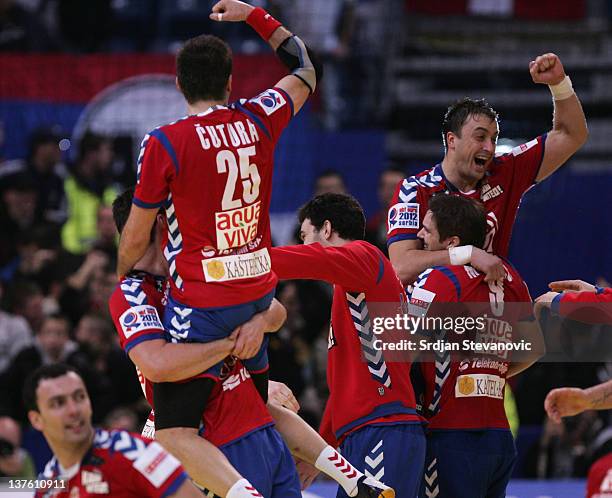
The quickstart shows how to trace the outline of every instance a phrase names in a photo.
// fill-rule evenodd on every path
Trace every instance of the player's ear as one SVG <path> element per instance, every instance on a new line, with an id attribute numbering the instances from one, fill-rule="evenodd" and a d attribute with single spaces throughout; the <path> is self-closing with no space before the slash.
<path id="1" fill-rule="evenodd" d="M 42 432 L 43 427 L 42 420 L 40 413 L 34 410 L 29 410 L 27 415 L 31 425 L 37 430 Z"/>
<path id="2" fill-rule="evenodd" d="M 452 236 L 445 240 L 444 243 L 447 248 L 456 247 L 460 246 L 461 244 L 460 238 L 457 236 Z"/>
<path id="3" fill-rule="evenodd" d="M 453 148 L 454 148 L 455 144 L 454 145 L 455 139 L 455 135 L 454 133 L 449 131 L 449 132 L 446 133 L 446 146 L 447 150 Z"/>
<path id="4" fill-rule="evenodd" d="M 177 89 L 181 94 L 182 92 L 178 79 L 178 77 L 175 77 L 175 85 Z"/>
<path id="5" fill-rule="evenodd" d="M 333 229 L 330 221 L 329 220 L 325 220 L 323 225 L 322 228 L 322 233 L 325 240 L 327 240 L 331 238 Z"/>

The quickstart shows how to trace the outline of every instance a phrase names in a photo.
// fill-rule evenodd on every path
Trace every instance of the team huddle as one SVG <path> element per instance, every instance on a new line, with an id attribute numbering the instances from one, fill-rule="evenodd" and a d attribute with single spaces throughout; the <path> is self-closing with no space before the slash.
<path id="1" fill-rule="evenodd" d="M 108 303 L 121 345 L 135 365 L 151 412 L 142 435 L 92 429 L 90 401 L 78 372 L 61 365 L 42 367 L 29 378 L 24 394 L 32 425 L 43 432 L 54 453 L 41 478 L 65 482 L 64 487 L 37 491 L 37 496 L 77 497 L 194 496 L 293 498 L 322 471 L 339 484 L 337 497 L 382 498 L 503 498 L 517 456 L 504 408 L 505 380 L 529 367 L 538 356 L 484 358 L 440 352 L 428 361 L 411 355 L 394 362 L 376 347 L 372 323 L 379 302 L 427 315 L 441 303 L 479 303 L 518 337 L 542 347 L 542 334 L 533 313 L 527 285 L 507 257 L 514 222 L 523 194 L 558 169 L 586 141 L 587 129 L 581 105 L 557 55 L 539 55 L 528 67 L 534 82 L 550 85 L 554 104 L 553 129 L 503 155 L 494 155 L 499 131 L 497 113 L 483 100 L 465 99 L 449 107 L 443 122 L 444 160 L 433 167 L 400 182 L 387 217 L 389 258 L 364 239 L 365 215 L 357 200 L 345 194 L 321 194 L 299 209 L 301 245 L 272 247 L 269 216 L 275 146 L 284 128 L 312 94 L 322 76 L 321 63 L 305 43 L 263 10 L 235 0 L 221 0 L 212 8 L 211 20 L 247 23 L 271 46 L 290 73 L 258 96 L 230 103 L 232 60 L 228 46 L 215 36 L 203 35 L 187 41 L 177 55 L 177 85 L 187 101 L 188 116 L 147 133 L 138 158 L 136 187 L 117 197 L 112 208 L 120 239 L 117 274 L 121 280 Z M 277 280 L 316 279 L 334 284 L 326 375 L 330 394 L 318 434 L 299 417 L 295 400 L 287 387 L 268 378 L 267 334 L 280 329 L 288 313 L 274 297 Z M 511 316 L 499 313 L 506 303 L 525 303 Z"/>

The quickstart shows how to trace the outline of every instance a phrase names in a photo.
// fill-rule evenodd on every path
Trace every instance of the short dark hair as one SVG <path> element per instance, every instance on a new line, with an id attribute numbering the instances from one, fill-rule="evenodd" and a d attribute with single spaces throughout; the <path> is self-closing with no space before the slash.
<path id="1" fill-rule="evenodd" d="M 232 55 L 230 47 L 223 41 L 214 35 L 201 35 L 188 40 L 179 51 L 176 58 L 176 68 L 178 83 L 181 91 L 188 102 L 192 103 L 202 100 L 223 100 L 228 79 L 232 71 Z"/>
<path id="2" fill-rule="evenodd" d="M 452 132 L 459 137 L 461 137 L 461 131 L 462 127 L 470 116 L 483 115 L 493 120 L 498 121 L 498 114 L 485 99 L 478 99 L 476 100 L 466 97 L 448 107 L 443 119 L 442 128 L 442 134 L 444 147 L 447 148 L 446 137 L 448 132 Z"/>
<path id="3" fill-rule="evenodd" d="M 360 240 L 364 238 L 365 230 L 365 216 L 362 208 L 358 201 L 352 196 L 345 194 L 326 193 L 317 196 L 301 207 L 299 211 L 299 219 L 300 225 L 305 219 L 309 219 L 313 226 L 319 231 L 326 220 L 330 221 L 333 230 L 337 232 L 340 237 L 347 240 Z"/>
<path id="4" fill-rule="evenodd" d="M 129 216 L 135 191 L 135 187 L 130 187 L 115 198 L 112 204 L 112 208 L 113 218 L 118 231 L 121 234 Z"/>
<path id="5" fill-rule="evenodd" d="M 431 198 L 429 202 L 428 209 L 432 212 L 439 234 L 440 242 L 450 237 L 457 236 L 461 239 L 461 245 L 472 245 L 479 248 L 483 248 L 485 241 L 487 230 L 486 214 L 482 204 L 472 199 L 463 196 L 451 194 L 438 194 Z"/>
<path id="6" fill-rule="evenodd" d="M 22 396 L 26 411 L 34 410 L 35 411 L 39 411 L 36 392 L 39 385 L 43 380 L 57 378 L 67 374 L 73 372 L 82 378 L 77 369 L 69 365 L 62 363 L 56 363 L 41 366 L 31 373 L 26 379 L 24 383 Z"/>

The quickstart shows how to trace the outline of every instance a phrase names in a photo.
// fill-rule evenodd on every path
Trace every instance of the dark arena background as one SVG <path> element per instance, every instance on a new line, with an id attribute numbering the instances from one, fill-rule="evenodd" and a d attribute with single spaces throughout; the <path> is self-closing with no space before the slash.
<path id="1" fill-rule="evenodd" d="M 234 53 L 233 90 L 230 100 L 252 97 L 277 82 L 286 72 L 268 46 L 245 23 L 215 23 L 207 17 L 214 2 L 199 0 L 0 0 L 0 415 L 12 417 L 21 427 L 21 434 L 0 424 L 0 439 L 29 453 L 29 477 L 40 471 L 51 454 L 41 434 L 29 427 L 20 396 L 24 375 L 44 362 L 69 361 L 84 369 L 93 404 L 95 425 L 139 431 L 148 412 L 132 364 L 119 348 L 106 303 L 116 284 L 116 233 L 108 205 L 117 193 L 134 183 L 140 142 L 148 131 L 186 115 L 183 97 L 175 88 L 174 55 L 183 40 L 202 33 L 213 33 L 228 42 Z M 297 242 L 297 209 L 317 192 L 348 192 L 360 201 L 368 218 L 367 239 L 386 251 L 386 214 L 397 181 L 439 163 L 444 155 L 440 123 L 449 104 L 464 97 L 486 98 L 500 116 L 499 155 L 550 130 L 553 106 L 548 87 L 532 83 L 528 63 L 542 53 L 557 53 L 585 110 L 589 131 L 588 141 L 563 167 L 524 196 L 513 231 L 509 258 L 528 284 L 533 299 L 547 291 L 549 281 L 577 278 L 609 288 L 612 275 L 612 6 L 611 0 L 261 0 L 256 1 L 321 55 L 326 75 L 312 98 L 284 132 L 277 147 L 271 210 L 273 241 L 278 246 Z M 542 361 L 508 382 L 505 402 L 519 454 L 507 496 L 515 498 L 573 498 L 585 495 L 587 473 L 593 461 L 612 450 L 609 411 L 588 411 L 555 425 L 547 418 L 543 403 L 547 393 L 558 386 L 588 387 L 608 380 L 612 369 L 611 325 L 581 325 L 577 333 L 590 338 L 572 350 L 571 362 Z M 271 378 L 287 384 L 301 403 L 301 415 L 316 429 L 328 395 L 325 377 L 331 287 L 314 281 L 288 282 L 279 285 L 276 296 L 288 310 L 288 321 L 270 341 Z M 304 496 L 335 497 L 336 485 L 320 477 Z M 78 188 L 79 168 L 85 157 L 95 173 Z M 544 316 L 548 327 L 567 327 L 559 317 Z M 609 482 L 599 496 L 612 496 L 612 473 Z M 0 450 L 0 476 L 9 476 L 3 468 Z M 68 320 L 51 323 L 59 313 Z"/>

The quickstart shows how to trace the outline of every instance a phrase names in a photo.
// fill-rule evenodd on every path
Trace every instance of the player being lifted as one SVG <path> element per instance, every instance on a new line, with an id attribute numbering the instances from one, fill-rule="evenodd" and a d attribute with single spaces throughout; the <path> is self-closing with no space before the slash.
<path id="1" fill-rule="evenodd" d="M 474 100 L 467 98 L 448 107 L 442 126 L 443 140 L 446 152 L 441 163 L 399 183 L 388 216 L 388 233 L 387 240 L 390 258 L 403 284 L 409 286 L 424 269 L 437 265 L 468 264 L 486 273 L 487 282 L 503 277 L 502 261 L 484 251 L 507 257 L 512 228 L 522 196 L 532 186 L 548 177 L 585 143 L 588 133 L 584 113 L 560 60 L 555 54 L 549 53 L 537 57 L 528 67 L 534 83 L 548 84 L 552 93 L 554 105 L 553 128 L 549 132 L 513 149 L 510 153 L 495 157 L 496 144 L 499 131 L 497 114 L 485 100 Z M 417 235 L 428 207 L 429 199 L 438 192 L 455 193 L 479 200 L 483 203 L 487 212 L 488 235 L 484 250 L 469 245 L 434 251 L 425 251 Z"/>
<path id="2" fill-rule="evenodd" d="M 110 297 L 109 307 L 121 344 L 141 373 L 140 378 L 147 401 L 154 406 L 151 378 L 157 382 L 180 381 L 225 358 L 220 383 L 216 384 L 203 415 L 203 431 L 199 446 L 191 445 L 185 450 L 192 455 L 188 462 L 199 461 L 200 474 L 190 474 L 194 480 L 216 495 L 229 498 L 251 498 L 256 491 L 265 496 L 285 498 L 300 495 L 293 462 L 287 455 L 287 449 L 271 426 L 271 417 L 293 455 L 313 465 L 339 483 L 349 496 L 360 498 L 377 498 L 384 487 L 361 473 L 331 447 L 297 415 L 282 406 L 297 409 L 292 393 L 284 386 L 270 382 L 270 391 L 282 394 L 280 403 L 268 403 L 268 411 L 239 359 L 228 357 L 229 354 L 241 356 L 245 351 L 234 350 L 234 336 L 203 344 L 174 344 L 166 342 L 161 320 L 167 269 L 160 246 L 167 228 L 165 217 L 159 213 L 147 251 Z M 270 308 L 251 317 L 239 329 L 254 328 L 266 332 L 276 331 L 284 321 L 287 313 L 279 302 L 274 299 Z M 132 204 L 133 190 L 129 189 L 113 202 L 113 214 L 118 231 L 122 232 Z M 142 436 L 154 438 L 153 411 Z M 272 465 L 272 461 L 280 461 L 283 465 Z M 265 460 L 269 465 L 260 465 Z"/>
<path id="3" fill-rule="evenodd" d="M 256 313 L 270 307 L 277 279 L 271 268 L 269 249 L 271 242 L 269 217 L 274 147 L 283 129 L 315 89 L 320 73 L 319 65 L 301 40 L 263 10 L 236 0 L 222 0 L 213 6 L 210 18 L 217 21 L 245 21 L 267 41 L 291 72 L 273 87 L 251 99 L 228 104 L 232 83 L 231 71 L 232 61 L 229 47 L 217 37 L 203 35 L 187 41 L 177 55 L 177 85 L 187 101 L 190 116 L 154 130 L 145 137 L 138 162 L 137 187 L 131 212 L 120 241 L 118 271 L 120 275 L 127 273 L 146 251 L 158 208 L 165 207 L 168 221 L 168 239 L 164 253 L 169 265 L 171 288 L 163 325 L 173 342 L 208 342 L 226 336 Z M 197 431 L 206 400 L 220 374 L 221 362 L 187 383 L 155 383 L 157 438 L 184 462 L 185 455 L 181 453 L 189 441 L 197 445 Z M 251 349 L 254 343 L 257 354 L 245 363 L 262 397 L 266 399 L 268 370 L 266 344 L 261 335 L 250 336 L 245 332 L 238 335 L 236 347 Z"/>
<path id="4" fill-rule="evenodd" d="M 383 481 L 394 489 L 399 498 L 416 497 L 423 468 L 425 444 L 421 420 L 417 415 L 414 394 L 410 380 L 410 362 L 387 363 L 381 351 L 376 351 L 373 345 L 375 338 L 371 324 L 374 303 L 390 303 L 395 311 L 405 299 L 405 293 L 390 263 L 378 248 L 362 240 L 365 232 L 365 216 L 357 200 L 348 195 L 327 193 L 317 196 L 300 209 L 299 216 L 303 245 L 272 248 L 272 265 L 280 279 L 309 279 L 326 281 L 334 285 L 330 334 L 328 344 L 327 379 L 330 393 L 320 432 L 332 447 L 340 443 L 341 453 L 361 471 Z M 343 498 L 347 496 L 341 488 L 336 496 Z"/>
<path id="5" fill-rule="evenodd" d="M 533 317 L 531 299 L 525 282 L 508 262 L 504 261 L 505 278 L 496 282 L 486 282 L 484 274 L 467 265 L 442 265 L 427 269 L 416 279 L 409 307 L 429 316 L 488 316 L 486 326 L 470 339 L 480 344 L 503 341 L 518 343 L 523 339 L 530 344 L 531 351 L 512 358 L 502 350 L 499 355 L 473 354 L 476 348 L 463 353 L 441 352 L 416 364 L 413 379 L 421 377 L 422 382 L 414 381 L 416 392 L 424 391 L 421 401 L 423 412 L 428 419 L 427 453 L 422 495 L 443 498 L 503 498 L 516 460 L 516 451 L 504 407 L 504 388 L 506 379 L 527 368 L 543 354 L 544 344 L 540 329 Z M 431 198 L 419 235 L 426 251 L 438 251 L 466 245 L 482 248 L 485 242 L 487 227 L 485 211 L 479 203 L 463 196 L 439 194 Z M 440 303 L 464 303 L 459 311 L 455 306 Z M 451 340 L 441 336 L 440 340 Z"/>

